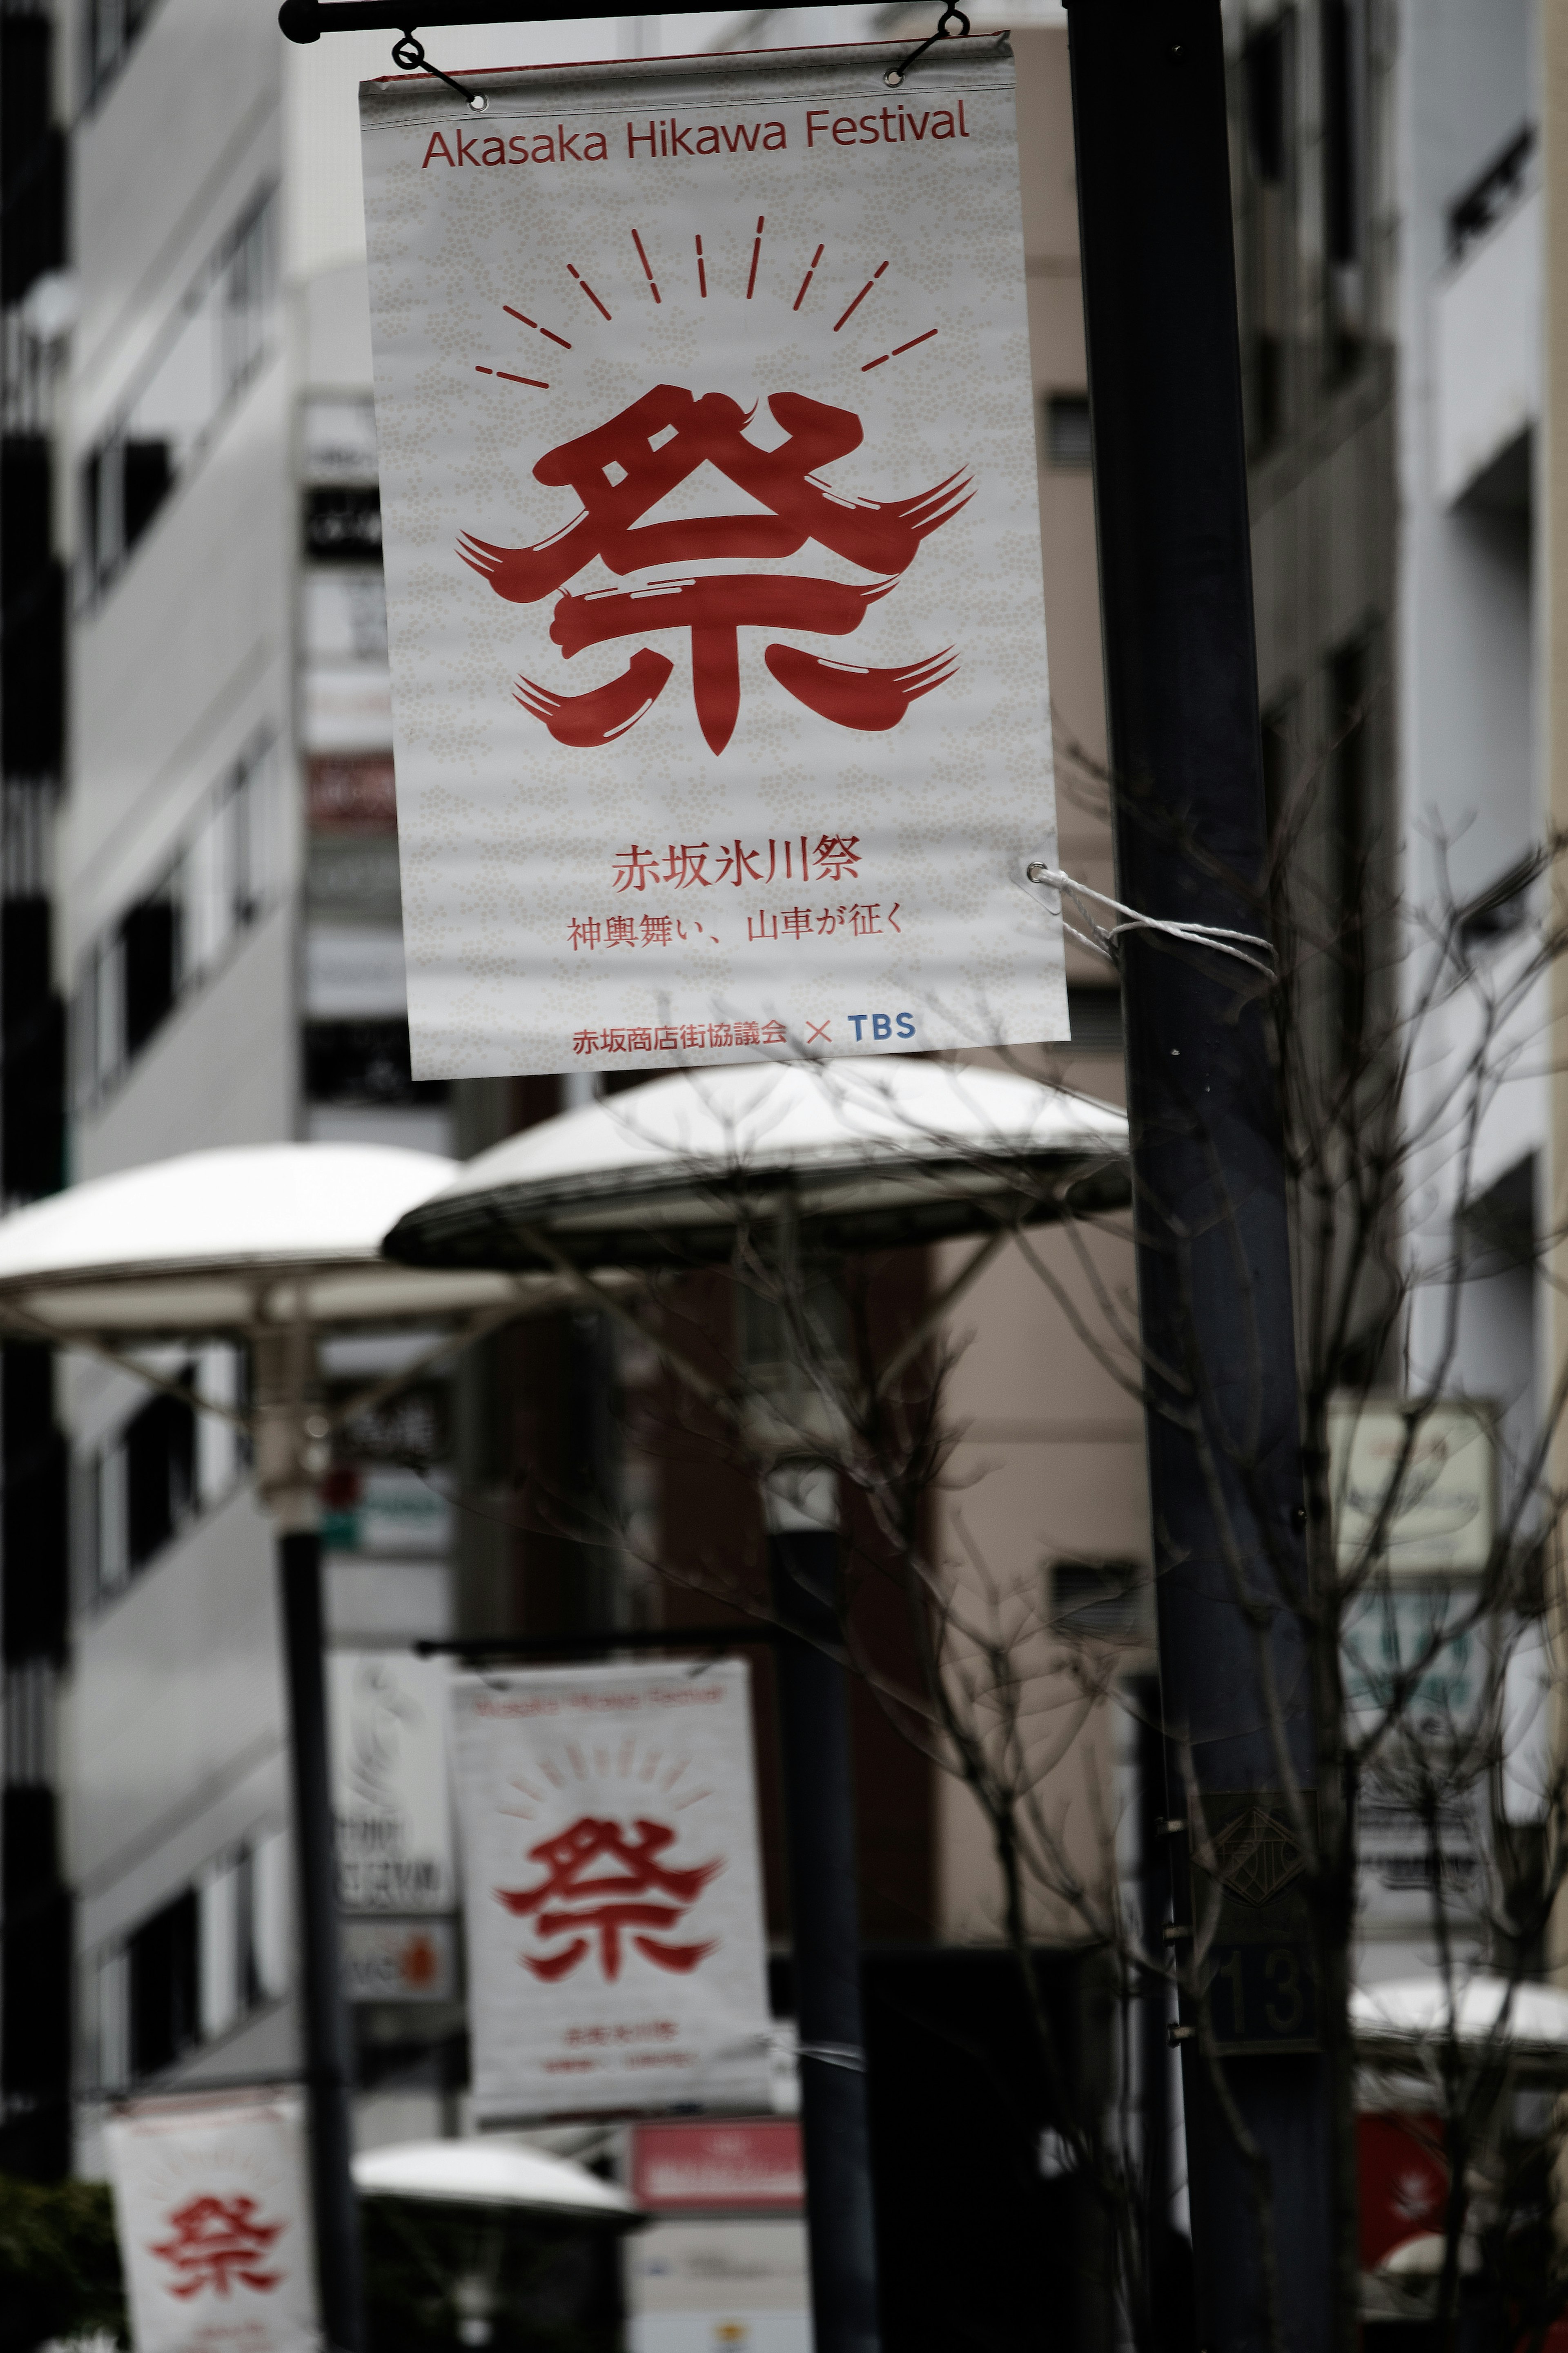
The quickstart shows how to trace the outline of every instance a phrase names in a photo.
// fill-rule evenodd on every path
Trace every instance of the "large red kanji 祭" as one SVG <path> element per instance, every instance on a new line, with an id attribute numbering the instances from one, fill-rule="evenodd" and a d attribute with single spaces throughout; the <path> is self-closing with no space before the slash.
<path id="1" fill-rule="evenodd" d="M 241 2193 L 226 2198 L 200 2194 L 169 2213 L 170 2236 L 149 2250 L 175 2274 L 169 2290 L 177 2299 L 191 2299 L 207 2288 L 226 2298 L 237 2284 L 259 2293 L 268 2293 L 279 2284 L 282 2274 L 266 2269 L 268 2253 L 285 2227 L 283 2223 L 262 2221 L 255 2200 Z"/>
<path id="2" fill-rule="evenodd" d="M 910 499 L 887 502 L 850 496 L 816 480 L 814 470 L 856 450 L 864 430 L 854 413 L 795 392 L 769 396 L 768 411 L 788 438 L 777 448 L 762 448 L 745 434 L 755 415 L 727 396 L 660 384 L 600 427 L 549 450 L 532 469 L 540 483 L 574 490 L 583 512 L 563 529 L 531 545 L 509 549 L 464 534 L 459 552 L 503 599 L 528 604 L 557 592 L 597 558 L 615 575 L 721 558 L 776 563 L 812 541 L 875 575 L 866 586 L 784 572 L 742 572 L 655 582 L 645 587 L 561 595 L 550 632 L 566 659 L 591 646 L 674 628 L 689 630 L 694 698 L 703 737 L 716 755 L 729 744 L 740 711 L 739 629 L 743 627 L 849 636 L 913 561 L 924 539 L 961 511 L 972 491 L 962 470 Z M 892 668 L 854 667 L 779 642 L 763 656 L 772 676 L 796 700 L 839 726 L 876 733 L 897 725 L 911 702 L 949 679 L 957 666 L 952 649 Z M 668 657 L 640 646 L 617 678 L 579 695 L 564 695 L 521 676 L 516 696 L 563 744 L 603 747 L 636 724 L 663 692 L 675 668 Z M 641 519 L 706 463 L 770 512 L 709 515 L 650 523 Z"/>
<path id="3" fill-rule="evenodd" d="M 530 1890 L 496 1890 L 497 1898 L 510 1914 L 532 1918 L 540 1937 L 570 1939 L 559 1951 L 544 1956 L 522 1955 L 523 1964 L 537 1978 L 552 1983 L 577 1968 L 597 1937 L 602 1975 L 612 1982 L 621 1975 L 626 1935 L 638 1952 L 662 1968 L 687 1974 L 715 1947 L 711 1941 L 675 1945 L 664 1940 L 722 1867 L 721 1859 L 693 1867 L 673 1868 L 659 1860 L 677 1836 L 669 1827 L 639 1817 L 628 1833 L 614 1820 L 584 1816 L 561 1832 L 530 1849 L 528 1858 L 544 1867 L 545 1877 Z"/>

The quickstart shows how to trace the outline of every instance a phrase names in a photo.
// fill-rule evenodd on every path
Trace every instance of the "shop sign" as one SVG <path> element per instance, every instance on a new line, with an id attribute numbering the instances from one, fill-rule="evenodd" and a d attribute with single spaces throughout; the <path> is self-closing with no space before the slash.
<path id="1" fill-rule="evenodd" d="M 1345 1400 L 1331 1407 L 1329 1420 L 1331 1476 L 1339 1562 L 1346 1573 L 1366 1568 L 1374 1559 L 1394 1575 L 1447 1572 L 1481 1573 L 1489 1563 L 1495 1530 L 1495 1436 L 1491 1419 L 1483 1409 L 1464 1402 L 1441 1402 L 1423 1410 L 1411 1435 L 1406 1408 L 1392 1400 Z"/>
<path id="2" fill-rule="evenodd" d="M 458 1992 L 454 1922 L 446 1919 L 387 1920 L 377 1918 L 351 1918 L 343 1922 L 341 1932 L 344 1989 L 350 2002 L 453 2002 Z"/>
<path id="3" fill-rule="evenodd" d="M 655 2211 L 794 2211 L 804 2204 L 805 2186 L 800 2126 L 787 2118 L 756 2120 L 648 2123 L 635 2127 L 632 2152 L 632 2192 L 639 2206 Z"/>
<path id="4" fill-rule="evenodd" d="M 327 1658 L 340 1903 L 346 1913 L 411 1915 L 450 1913 L 456 1903 L 445 1729 L 445 1701 L 448 1674 L 444 1662 L 395 1652 L 333 1651 Z"/>
<path id="5" fill-rule="evenodd" d="M 475 2106 L 482 2117 L 631 2112 L 682 2105 L 755 2106 L 768 2098 L 770 2039 L 747 1666 L 733 1662 L 632 1666 L 457 1677 L 452 1686 L 453 1745 L 462 1847 Z"/>
<path id="6" fill-rule="evenodd" d="M 483 119 L 426 76 L 363 85 L 362 110 L 409 1008 L 416 1079 L 971 1047 L 1068 1035 L 1056 897 L 1026 870 L 1056 855 L 1037 471 L 1011 55 L 1001 37 L 944 42 L 893 90 L 884 79 L 904 43 L 486 74 Z"/>
<path id="7" fill-rule="evenodd" d="M 145 2101 L 120 2109 L 105 2126 L 105 2146 L 136 2353 L 310 2353 L 319 2341 L 301 2109 L 297 2099 L 232 2095 Z"/>

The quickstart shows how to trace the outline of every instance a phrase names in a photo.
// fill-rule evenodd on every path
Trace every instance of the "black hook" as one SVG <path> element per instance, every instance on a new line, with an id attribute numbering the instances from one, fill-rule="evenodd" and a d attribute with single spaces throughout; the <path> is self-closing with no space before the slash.
<path id="1" fill-rule="evenodd" d="M 955 4 L 955 0 L 947 0 L 934 32 L 903 60 L 900 66 L 890 68 L 883 76 L 885 86 L 899 87 L 914 63 L 939 40 L 951 37 L 948 19 L 952 17 L 957 19 L 961 36 L 967 36 L 971 29 L 970 18 Z"/>
<path id="2" fill-rule="evenodd" d="M 468 90 L 430 61 L 413 27 L 404 29 L 392 49 L 393 61 L 405 71 L 422 70 L 438 79 L 460 96 L 474 112 L 488 111 L 489 100 L 485 95 Z"/>

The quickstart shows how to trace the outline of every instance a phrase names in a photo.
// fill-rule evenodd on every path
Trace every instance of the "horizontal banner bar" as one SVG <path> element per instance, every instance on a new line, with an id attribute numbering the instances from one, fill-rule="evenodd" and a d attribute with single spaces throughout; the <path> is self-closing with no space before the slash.
<path id="1" fill-rule="evenodd" d="M 383 29 L 396 32 L 478 23 L 526 25 L 598 18 L 620 13 L 598 0 L 595 5 L 574 5 L 573 0 L 552 0 L 549 5 L 530 6 L 516 0 L 283 0 L 278 17 L 285 37 L 297 43 L 311 43 L 326 33 Z M 659 14 L 691 15 L 711 11 L 689 0 L 668 0 Z M 778 0 L 782 7 L 813 5 L 813 0 Z"/>

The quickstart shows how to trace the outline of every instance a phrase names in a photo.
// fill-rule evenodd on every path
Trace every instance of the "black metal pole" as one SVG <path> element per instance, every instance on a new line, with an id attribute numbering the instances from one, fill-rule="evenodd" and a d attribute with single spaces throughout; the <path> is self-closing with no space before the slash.
<path id="1" fill-rule="evenodd" d="M 1152 1977 L 1142 1986 L 1137 2010 L 1137 2059 L 1142 2142 L 1146 2286 L 1152 2343 L 1163 2348 L 1185 2348 L 1191 2338 L 1191 2316 L 1174 2309 L 1183 2284 L 1173 2275 L 1170 2072 L 1172 2058 L 1167 2031 L 1175 2013 L 1171 1988 L 1164 1977 Z M 1136 1713 L 1136 1785 L 1138 1908 L 1144 1951 L 1156 1966 L 1169 1960 L 1164 1931 L 1170 1913 L 1164 1745 L 1158 1677 L 1136 1677 L 1127 1695 Z"/>
<path id="2" fill-rule="evenodd" d="M 364 2353 L 359 2218 L 352 2171 L 352 2044 L 340 1956 L 330 1761 L 322 1661 L 323 1631 L 320 1536 L 314 1530 L 280 1533 L 278 1546 L 291 1736 L 295 1844 L 300 1906 L 303 2013 L 313 2213 L 323 2336 L 328 2353 Z"/>
<path id="3" fill-rule="evenodd" d="M 780 1706 L 805 2153 L 815 2353 L 877 2353 L 880 2344 L 868 2119 L 862 2021 L 852 1778 L 845 1673 L 831 1654 L 840 1638 L 836 1609 L 838 1539 L 826 1530 L 770 1533 L 768 1544 L 773 1603 L 784 1628 L 775 1652 Z"/>
<path id="4" fill-rule="evenodd" d="M 1124 976 L 1142 1325 L 1151 1371 L 1146 1428 L 1166 1731 L 1184 1768 L 1168 1795 L 1173 1815 L 1186 1813 L 1188 1758 L 1216 1852 L 1220 1929 L 1206 1967 L 1226 1972 L 1224 2001 L 1184 2002 L 1184 2080 L 1201 2347 L 1210 2353 L 1251 2353 L 1278 2337 L 1296 2353 L 1317 2353 L 1331 2341 L 1333 2277 L 1327 2084 L 1316 2037 L 1314 1951 L 1301 1905 L 1302 1841 L 1316 1773 L 1300 1599 L 1305 1570 L 1290 1269 L 1278 1102 L 1255 976 L 1223 956 L 1142 932 L 1125 934 Z M 1119 896 L 1142 913 L 1258 934 L 1265 837 L 1220 0 L 1068 0 Z"/>

